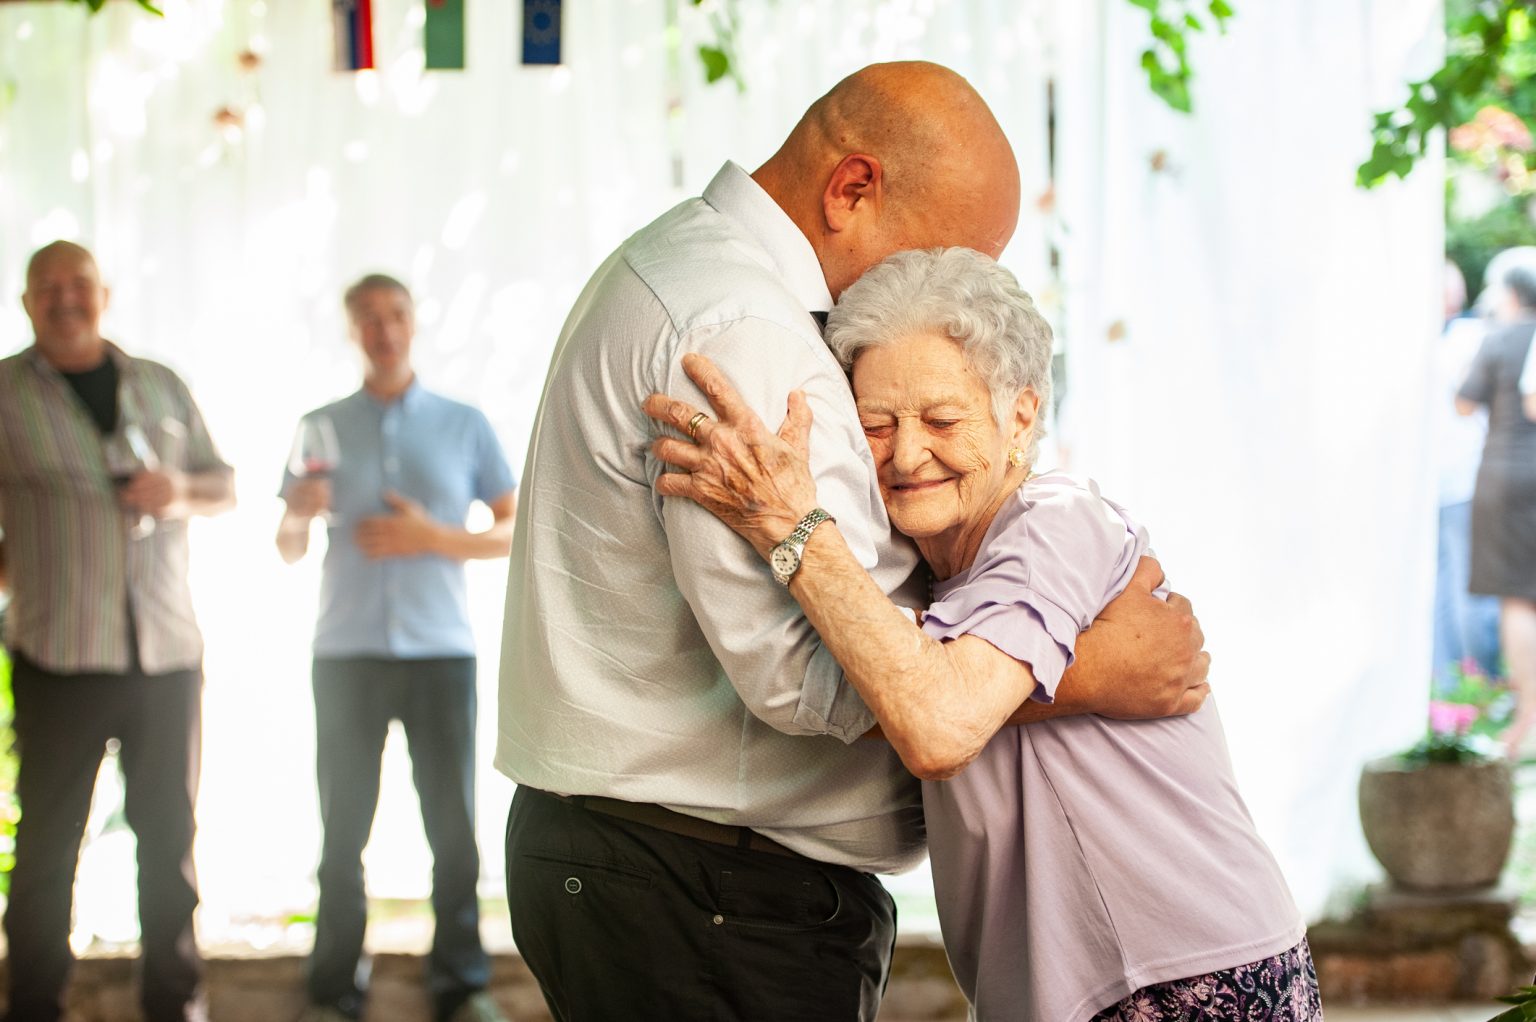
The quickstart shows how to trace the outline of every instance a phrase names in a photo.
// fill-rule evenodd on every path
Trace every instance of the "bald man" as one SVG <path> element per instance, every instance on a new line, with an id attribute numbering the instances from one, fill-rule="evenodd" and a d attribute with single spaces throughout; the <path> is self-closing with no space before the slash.
<path id="1" fill-rule="evenodd" d="M 877 724 L 790 597 L 751 548 L 699 506 L 655 495 L 654 430 L 639 408 L 651 391 L 700 399 L 678 362 L 687 351 L 714 358 L 765 420 L 779 422 L 790 390 L 803 390 L 815 415 L 811 454 L 819 498 L 884 591 L 918 607 L 926 574 L 909 542 L 891 531 L 847 381 L 818 331 L 835 298 L 870 266 L 902 248 L 965 245 L 997 257 L 1017 224 L 1020 186 L 1012 149 L 983 101 L 959 75 L 927 63 L 868 67 L 843 81 L 811 108 L 776 155 L 751 175 L 728 162 L 703 193 L 637 233 L 600 267 L 573 309 L 555 350 L 526 465 L 525 512 L 515 531 L 504 637 L 498 766 L 519 785 L 508 824 L 508 889 L 515 938 L 557 1019 L 873 1019 L 885 984 L 895 933 L 895 906 L 872 874 L 910 869 L 925 855 L 919 788 L 883 740 L 860 740 Z M 1206 659 L 1186 603 L 1163 606 L 1146 581 L 1108 608 L 1054 707 L 1021 707 L 1017 721 L 1074 711 L 1143 716 L 1192 711 L 1203 698 Z"/>
<path id="2" fill-rule="evenodd" d="M 206 1018 L 192 915 L 198 900 L 192 854 L 201 727 L 202 645 L 187 586 L 187 517 L 219 512 L 233 505 L 232 472 L 217 453 L 185 384 L 163 365 L 130 356 L 100 335 L 108 294 L 90 251 L 67 241 L 40 249 L 28 263 L 23 304 L 34 328 L 35 344 L 0 363 L 0 560 L 12 597 L 4 642 L 13 655 L 14 728 L 20 761 L 17 790 L 21 808 L 7 914 L 9 1022 L 52 1022 L 60 1017 L 63 989 L 72 958 L 68 940 L 74 871 L 97 772 L 108 740 L 119 741 L 127 820 L 138 840 L 142 1002 L 147 1022 Z M 154 462 L 108 468 L 105 451 L 135 425 L 158 454 Z"/>

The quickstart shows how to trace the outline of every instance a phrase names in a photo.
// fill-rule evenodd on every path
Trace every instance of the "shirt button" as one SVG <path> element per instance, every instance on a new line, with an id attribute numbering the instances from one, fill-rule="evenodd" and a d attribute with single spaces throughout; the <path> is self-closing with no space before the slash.
<path id="1" fill-rule="evenodd" d="M 582 889 L 582 883 L 580 879 L 576 877 L 570 877 L 565 880 L 564 885 L 566 891 L 573 895 L 579 894 Z"/>
<path id="2" fill-rule="evenodd" d="M 725 920 L 723 915 L 717 914 L 712 917 L 713 924 L 722 926 Z"/>

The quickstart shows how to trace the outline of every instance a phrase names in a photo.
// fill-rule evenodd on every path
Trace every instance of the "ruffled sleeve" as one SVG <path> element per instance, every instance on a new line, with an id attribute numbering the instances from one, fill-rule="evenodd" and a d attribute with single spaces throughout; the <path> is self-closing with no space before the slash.
<path id="1" fill-rule="evenodd" d="M 1118 507 L 1100 498 L 1093 483 L 1080 483 L 1063 476 L 1045 476 L 1026 485 L 999 512 L 971 568 L 953 585 L 944 585 L 924 616 L 923 630 L 938 640 L 951 640 L 967 634 L 978 636 L 1013 658 L 1030 665 L 1038 685 L 1031 698 L 1050 703 L 1066 669 L 1073 663 L 1076 638 L 1112 598 L 1122 592 L 1146 543 L 1145 532 L 1133 524 Z"/>

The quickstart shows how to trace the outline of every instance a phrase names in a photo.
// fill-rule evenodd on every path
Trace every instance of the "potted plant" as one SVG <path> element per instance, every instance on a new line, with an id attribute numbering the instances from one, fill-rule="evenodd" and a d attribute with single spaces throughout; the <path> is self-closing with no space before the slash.
<path id="1" fill-rule="evenodd" d="M 1512 770 L 1494 736 L 1508 717 L 1509 701 L 1502 685 L 1464 671 L 1455 691 L 1431 705 L 1429 733 L 1409 750 L 1367 763 L 1359 782 L 1360 818 L 1368 845 L 1393 881 L 1404 890 L 1441 893 L 1464 891 L 1496 885 L 1509 854 L 1515 825 Z"/>

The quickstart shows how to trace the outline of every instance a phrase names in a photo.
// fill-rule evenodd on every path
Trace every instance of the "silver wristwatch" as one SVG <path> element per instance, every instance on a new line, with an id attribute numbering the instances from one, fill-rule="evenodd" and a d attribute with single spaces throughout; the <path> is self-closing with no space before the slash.
<path id="1" fill-rule="evenodd" d="M 775 581 L 787 587 L 801 564 L 802 552 L 814 529 L 824 522 L 836 520 L 829 514 L 818 506 L 801 519 L 789 536 L 772 549 L 770 556 L 770 564 Z"/>

